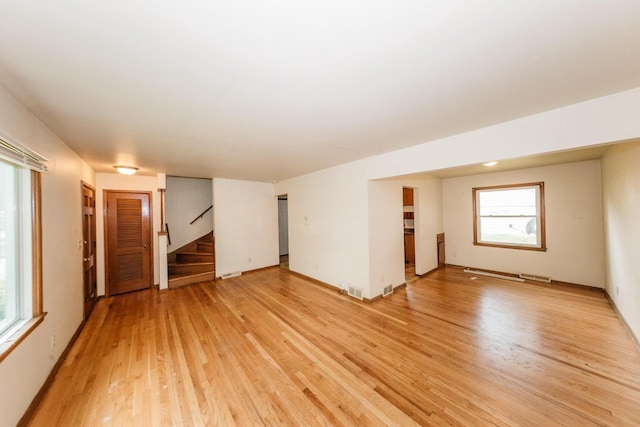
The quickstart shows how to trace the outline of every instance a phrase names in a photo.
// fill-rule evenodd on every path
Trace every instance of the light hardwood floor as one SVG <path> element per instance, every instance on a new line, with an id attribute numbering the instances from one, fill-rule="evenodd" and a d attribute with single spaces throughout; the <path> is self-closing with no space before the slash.
<path id="1" fill-rule="evenodd" d="M 372 304 L 363 304 L 276 267 L 218 282 L 190 286 L 159 294 L 153 289 L 100 300 L 32 420 L 32 426 L 257 425 L 500 425 L 637 425 L 640 421 L 640 354 L 602 292 L 572 286 L 525 284 L 483 277 L 473 280 L 459 269 L 447 267 L 410 283 L 406 288 Z"/>

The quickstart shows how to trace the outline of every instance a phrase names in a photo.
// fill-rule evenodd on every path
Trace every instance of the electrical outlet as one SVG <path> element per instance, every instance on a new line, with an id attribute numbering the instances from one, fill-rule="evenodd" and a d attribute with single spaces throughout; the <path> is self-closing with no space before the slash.
<path id="1" fill-rule="evenodd" d="M 249 264 L 250 263 L 252 262 L 252 258 L 250 256 L 248 259 Z"/>
<path id="2" fill-rule="evenodd" d="M 51 341 L 50 343 L 52 351 L 55 347 L 56 340 L 55 333 L 51 335 Z"/>

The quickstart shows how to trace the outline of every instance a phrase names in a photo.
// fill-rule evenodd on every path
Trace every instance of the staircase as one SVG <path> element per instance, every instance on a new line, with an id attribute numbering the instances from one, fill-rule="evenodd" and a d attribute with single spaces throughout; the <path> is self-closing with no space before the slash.
<path id="1" fill-rule="evenodd" d="M 184 286 L 197 283 L 215 280 L 214 238 L 211 232 L 176 250 L 168 254 L 168 271 L 169 275 L 168 284 L 169 289 L 173 289 Z"/>

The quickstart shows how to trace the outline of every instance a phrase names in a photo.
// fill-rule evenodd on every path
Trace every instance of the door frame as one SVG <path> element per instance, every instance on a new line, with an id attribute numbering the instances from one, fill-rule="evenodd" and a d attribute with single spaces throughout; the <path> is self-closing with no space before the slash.
<path id="1" fill-rule="evenodd" d="M 97 210 L 97 192 L 95 187 L 83 180 L 81 180 L 81 204 L 82 208 L 81 217 L 83 232 L 83 248 L 81 257 L 83 264 L 83 320 L 87 320 L 95 305 L 98 299 L 97 290 Z M 96 281 L 96 285 L 94 299 L 91 309 L 87 312 L 86 302 L 88 297 L 86 287 L 84 282 L 85 278 L 84 263 L 84 247 L 85 243 L 84 238 L 84 192 L 85 188 L 93 191 L 94 197 L 94 206 L 93 219 L 91 222 L 93 234 L 94 238 L 92 244 L 94 248 L 93 254 L 94 258 L 93 262 L 94 276 L 94 280 Z"/>
<path id="2" fill-rule="evenodd" d="M 402 185 L 402 193 L 403 223 L 403 241 L 406 243 L 404 224 L 404 220 L 409 219 L 413 220 L 414 224 L 413 231 L 413 262 L 414 268 L 417 268 L 418 256 L 418 229 L 418 216 L 419 209 L 417 201 L 419 196 L 418 189 L 417 187 L 411 187 L 406 185 Z M 405 200 L 404 193 L 406 189 L 411 192 L 412 205 L 405 205 Z M 407 255 L 406 244 L 403 247 L 403 270 L 407 264 Z M 408 213 L 404 211 L 404 206 L 410 206 L 414 209 Z"/>
<path id="3" fill-rule="evenodd" d="M 288 222 L 289 218 L 288 199 L 288 194 L 282 194 L 277 196 L 278 204 L 278 223 L 279 243 L 278 241 L 279 256 L 289 255 L 289 231 Z M 286 228 L 286 239 L 287 253 L 280 255 L 281 247 L 280 243 L 281 225 L 281 216 L 285 218 L 287 223 Z M 282 215 L 280 215 L 284 213 L 280 210 L 280 201 L 282 200 L 286 201 L 286 212 Z"/>
<path id="4" fill-rule="evenodd" d="M 119 190 L 103 189 L 103 212 L 104 266 L 105 297 L 110 297 L 110 286 L 108 274 L 109 264 L 109 237 L 108 209 L 107 202 L 109 193 L 147 194 L 149 197 L 149 218 L 150 222 L 149 233 L 149 249 L 150 253 L 149 260 L 150 281 L 149 288 L 154 287 L 154 258 L 153 221 L 153 191 L 133 190 Z"/>

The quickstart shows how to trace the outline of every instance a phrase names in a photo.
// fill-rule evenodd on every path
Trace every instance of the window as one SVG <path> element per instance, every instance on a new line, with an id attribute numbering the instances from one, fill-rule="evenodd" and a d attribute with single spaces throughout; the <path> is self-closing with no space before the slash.
<path id="1" fill-rule="evenodd" d="M 474 244 L 479 245 L 509 248 L 546 251 L 545 234 L 544 207 L 544 183 L 534 183 L 498 186 L 473 188 L 474 226 Z"/>
<path id="2" fill-rule="evenodd" d="M 0 138 L 0 361 L 39 324 L 44 316 L 42 312 L 41 262 L 40 201 L 40 174 L 32 169 L 46 170 L 43 165 L 30 164 L 24 156 L 29 155 L 32 162 L 36 163 L 34 159 L 44 159 L 22 148 L 16 148 Z"/>
<path id="3" fill-rule="evenodd" d="M 14 256 L 22 252 L 21 243 L 27 240 L 22 232 L 30 232 L 22 226 L 23 218 L 20 214 L 22 201 L 21 188 L 25 177 L 20 168 L 0 160 L 0 337 L 21 317 L 21 302 L 27 297 L 21 293 L 21 286 L 15 286 L 23 279 L 22 272 L 29 269 L 30 265 L 21 265 L 22 257 Z"/>

